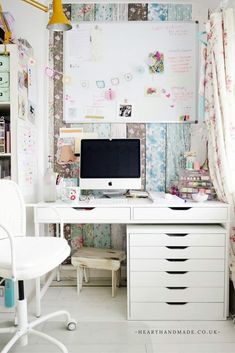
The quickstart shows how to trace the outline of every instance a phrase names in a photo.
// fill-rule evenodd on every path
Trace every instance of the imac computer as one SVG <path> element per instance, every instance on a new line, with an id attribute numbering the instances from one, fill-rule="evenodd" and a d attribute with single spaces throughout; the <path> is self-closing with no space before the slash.
<path id="1" fill-rule="evenodd" d="M 116 190 L 141 189 L 140 144 L 140 139 L 85 139 L 81 141 L 80 166 L 80 187 L 84 190 L 88 189 L 97 190 Z"/>

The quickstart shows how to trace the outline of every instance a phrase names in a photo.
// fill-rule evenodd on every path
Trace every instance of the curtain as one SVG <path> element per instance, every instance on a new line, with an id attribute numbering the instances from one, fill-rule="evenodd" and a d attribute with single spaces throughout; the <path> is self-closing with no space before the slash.
<path id="1" fill-rule="evenodd" d="M 212 180 L 219 199 L 231 205 L 230 252 L 230 269 L 232 274 L 231 278 L 235 284 L 235 228 L 234 224 L 235 188 L 235 97 L 234 93 L 235 75 L 235 9 L 229 8 L 219 12 L 212 13 L 206 27 L 207 37 L 207 43 L 202 52 L 203 54 L 201 60 L 204 70 L 203 80 L 201 80 L 199 96 L 203 97 L 205 120 L 208 132 L 208 155 L 209 167 Z"/>
<path id="2" fill-rule="evenodd" d="M 234 85 L 235 79 L 234 75 L 235 69 L 235 18 L 234 9 L 230 8 L 219 12 L 212 13 L 206 27 L 207 35 L 207 44 L 203 58 L 205 65 L 204 90 L 205 106 L 205 119 L 208 131 L 208 158 L 211 177 L 219 199 L 222 201 L 232 203 L 235 190 L 235 134 Z"/>

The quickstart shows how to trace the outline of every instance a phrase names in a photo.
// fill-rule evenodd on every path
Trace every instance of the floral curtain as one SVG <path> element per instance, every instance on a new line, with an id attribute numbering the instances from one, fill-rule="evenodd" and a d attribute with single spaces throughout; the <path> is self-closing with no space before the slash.
<path id="1" fill-rule="evenodd" d="M 207 36 L 207 43 L 202 60 L 204 60 L 205 66 L 204 88 L 205 92 L 205 119 L 208 131 L 208 157 L 211 176 L 219 199 L 223 201 L 232 203 L 235 190 L 235 121 L 234 86 L 235 78 L 234 74 L 235 70 L 235 14 L 234 9 L 230 8 L 225 10 L 211 14 L 206 28 Z"/>
<path id="2" fill-rule="evenodd" d="M 203 82 L 201 80 L 200 91 L 204 90 L 204 107 L 205 117 L 208 133 L 208 154 L 209 166 L 212 180 L 218 196 L 220 200 L 231 204 L 232 223 L 230 235 L 231 244 L 230 253 L 230 267 L 232 275 L 231 278 L 235 284 L 234 274 L 235 272 L 235 211 L 235 114 L 235 97 L 234 93 L 235 75 L 235 9 L 229 8 L 218 12 L 212 13 L 206 27 L 207 37 L 207 41 L 206 46 L 203 51 L 202 60 L 204 71 Z"/>

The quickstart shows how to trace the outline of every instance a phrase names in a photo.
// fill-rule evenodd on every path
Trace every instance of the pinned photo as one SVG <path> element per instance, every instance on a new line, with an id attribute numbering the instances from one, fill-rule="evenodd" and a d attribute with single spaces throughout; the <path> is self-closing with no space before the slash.
<path id="1" fill-rule="evenodd" d="M 114 85 L 118 85 L 119 83 L 119 78 L 118 77 L 115 77 L 111 78 L 111 84 Z"/>
<path id="2" fill-rule="evenodd" d="M 130 104 L 120 104 L 119 107 L 118 116 L 121 117 L 131 117 L 132 115 L 132 105 Z"/>
<path id="3" fill-rule="evenodd" d="M 96 81 L 96 84 L 97 88 L 101 89 L 105 88 L 105 82 L 103 80 L 100 80 Z"/>

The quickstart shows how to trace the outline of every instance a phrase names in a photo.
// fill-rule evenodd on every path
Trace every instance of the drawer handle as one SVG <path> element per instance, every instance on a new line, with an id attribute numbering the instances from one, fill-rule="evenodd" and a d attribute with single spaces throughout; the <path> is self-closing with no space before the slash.
<path id="1" fill-rule="evenodd" d="M 168 207 L 172 210 L 176 210 L 183 211 L 191 209 L 191 207 Z"/>
<path id="2" fill-rule="evenodd" d="M 189 247 L 187 246 L 166 246 L 166 248 L 171 249 L 185 249 Z"/>
<path id="3" fill-rule="evenodd" d="M 172 290 L 184 290 L 188 288 L 186 287 L 166 287 L 167 289 Z"/>
<path id="4" fill-rule="evenodd" d="M 171 274 L 185 274 L 189 271 L 166 271 L 166 273 Z"/>
<path id="5" fill-rule="evenodd" d="M 166 304 L 171 305 L 185 305 L 188 303 L 186 302 L 166 302 Z"/>
<path id="6" fill-rule="evenodd" d="M 188 235 L 188 233 L 166 233 L 167 236 L 172 237 L 183 237 Z"/>
<path id="7" fill-rule="evenodd" d="M 187 259 L 166 259 L 166 261 L 173 262 L 184 262 L 189 260 Z"/>
<path id="8" fill-rule="evenodd" d="M 92 207 L 73 207 L 74 210 L 79 211 L 90 211 L 96 208 Z"/>

